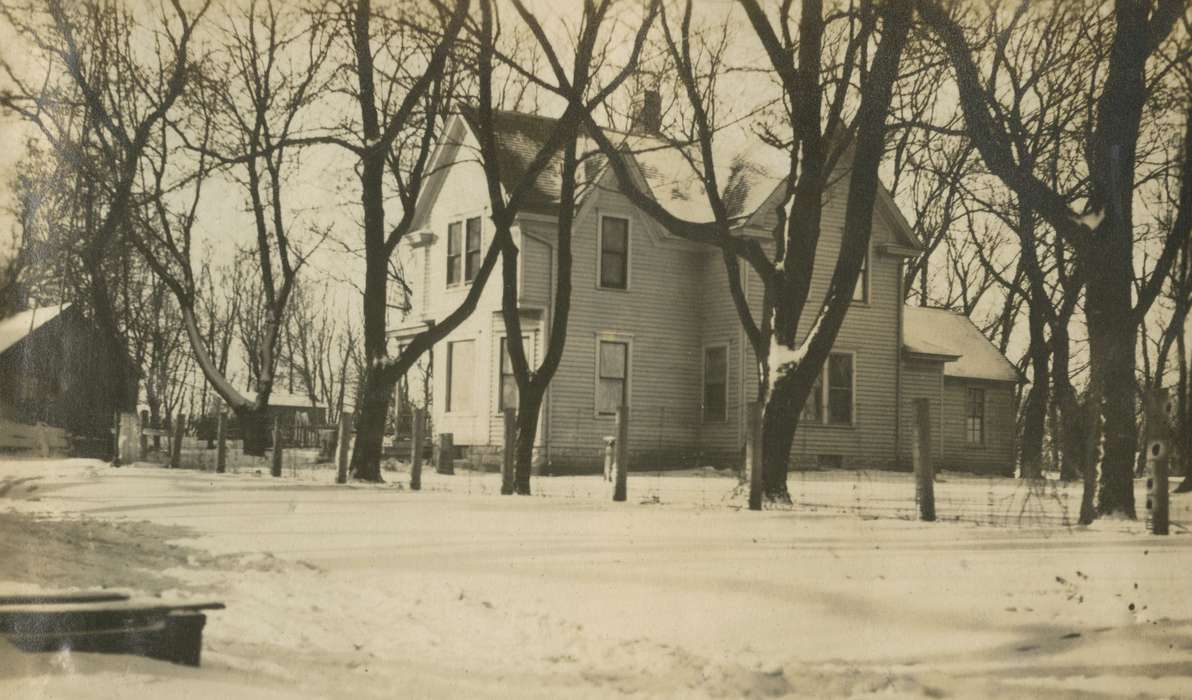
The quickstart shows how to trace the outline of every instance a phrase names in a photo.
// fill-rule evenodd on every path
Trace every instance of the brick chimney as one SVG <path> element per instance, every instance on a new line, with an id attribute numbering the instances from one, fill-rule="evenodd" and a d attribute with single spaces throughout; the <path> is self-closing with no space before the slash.
<path id="1" fill-rule="evenodd" d="M 661 94 L 656 90 L 649 89 L 644 91 L 641 102 L 633 118 L 631 130 L 635 133 L 650 135 L 657 135 L 661 132 L 662 112 Z"/>

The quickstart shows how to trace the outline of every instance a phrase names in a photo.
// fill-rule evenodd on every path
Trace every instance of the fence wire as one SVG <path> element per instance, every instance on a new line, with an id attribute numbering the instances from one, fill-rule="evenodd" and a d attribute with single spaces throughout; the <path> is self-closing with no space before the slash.
<path id="1" fill-rule="evenodd" d="M 1083 484 L 1050 478 L 1035 480 L 983 476 L 945 471 L 935 475 L 934 492 L 936 520 L 1009 528 L 1071 528 L 1078 524 Z M 804 514 L 853 516 L 859 519 L 918 519 L 915 479 L 911 473 L 875 470 L 829 469 L 791 472 L 788 481 L 791 505 L 767 504 L 767 508 L 787 509 Z M 748 487 L 740 471 L 707 467 L 667 469 L 646 467 L 629 469 L 628 504 L 725 509 L 746 508 Z M 430 459 L 423 464 L 422 491 L 470 496 L 500 494 L 501 476 L 491 469 L 483 470 L 464 460 L 455 461 L 453 474 L 439 474 Z M 531 484 L 534 498 L 600 504 L 611 500 L 613 484 L 601 474 L 559 475 L 535 475 Z M 333 484 L 336 473 L 335 464 L 314 448 L 282 449 L 282 479 Z M 180 468 L 215 472 L 217 451 L 204 440 L 184 438 L 180 456 Z M 227 472 L 269 477 L 272 461 L 271 449 L 262 457 L 244 456 L 237 441 L 228 443 Z M 387 457 L 381 472 L 388 488 L 409 489 L 410 463 Z M 1171 520 L 1173 533 L 1188 532 L 1192 503 L 1173 500 Z M 1144 480 L 1135 484 L 1139 519 L 1149 525 Z M 168 441 L 159 450 L 151 449 L 146 461 L 166 467 L 169 463 Z"/>

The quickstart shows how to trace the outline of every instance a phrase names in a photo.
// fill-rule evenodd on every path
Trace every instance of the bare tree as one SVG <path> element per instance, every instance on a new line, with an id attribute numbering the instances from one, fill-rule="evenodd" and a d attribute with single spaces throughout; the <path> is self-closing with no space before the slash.
<path id="1" fill-rule="evenodd" d="M 1171 231 L 1152 273 L 1133 301 L 1134 261 L 1133 204 L 1140 125 L 1152 81 L 1148 79 L 1148 63 L 1169 35 L 1185 8 L 1178 0 L 1120 2 L 1112 12 L 1114 27 L 1106 70 L 1090 78 L 1089 91 L 1097 96 L 1089 104 L 1095 116 L 1083 148 L 1088 182 L 1085 212 L 1074 211 L 1073 196 L 1048 185 L 1033 166 L 1015 153 L 1013 137 L 1005 119 L 1006 106 L 980 75 L 965 30 L 957 19 L 932 0 L 919 0 L 919 14 L 941 42 L 952 65 L 968 132 L 990 172 L 1003 180 L 1024 205 L 1046 220 L 1057 233 L 1072 243 L 1086 286 L 1085 312 L 1092 369 L 1090 386 L 1091 404 L 1099 408 L 1103 421 L 1103 449 L 1098 511 L 1134 517 L 1133 456 L 1136 442 L 1134 364 L 1137 327 L 1153 302 L 1187 234 L 1186 228 Z M 1022 4 L 1019 17 L 1028 10 Z"/>
<path id="2" fill-rule="evenodd" d="M 691 160 L 702 176 L 714 222 L 704 224 L 682 221 L 637 187 L 619 150 L 603 134 L 595 134 L 629 199 L 673 235 L 720 248 L 736 310 L 759 363 L 759 398 L 763 403 L 763 491 L 768 500 L 790 502 L 786 481 L 791 447 L 802 409 L 826 360 L 849 306 L 867 249 L 879 183 L 878 170 L 885 148 L 886 121 L 912 17 L 911 4 L 899 1 L 885 3 L 878 11 L 866 4 L 859 12 L 827 12 L 819 0 L 804 0 L 796 25 L 791 2 L 783 3 L 774 19 L 754 0 L 740 2 L 778 80 L 783 108 L 778 125 L 767 140 L 786 149 L 790 164 L 780 205 L 775 208 L 772 257 L 760 243 L 734 231 L 714 154 L 716 129 L 711 108 L 716 73 L 697 59 L 691 33 L 692 3 L 688 1 L 676 28 L 664 20 L 665 38 L 691 117 L 697 157 Z M 851 156 L 843 239 L 828 289 L 808 329 L 801 328 L 800 319 L 811 300 L 811 283 L 821 231 L 824 192 L 831 186 L 836 166 L 847 152 Z M 748 307 L 737 260 L 744 260 L 764 284 L 764 302 L 759 316 Z M 830 23 L 843 24 L 840 44 L 826 42 Z"/>
<path id="3" fill-rule="evenodd" d="M 539 22 L 520 0 L 512 0 L 517 12 L 533 34 L 553 71 L 554 83 L 548 82 L 524 67 L 513 65 L 512 70 L 522 73 L 528 81 L 567 99 L 567 106 L 515 185 L 505 179 L 498 144 L 499 120 L 495 114 L 493 82 L 496 59 L 496 9 L 491 0 L 482 0 L 478 63 L 479 103 L 475 119 L 495 234 L 501 253 L 503 279 L 502 312 L 506 333 L 506 347 L 518 390 L 514 483 L 503 485 L 503 493 L 530 494 L 531 461 L 544 394 L 558 367 L 565 347 L 571 300 L 572 253 L 572 229 L 577 198 L 580 158 L 579 143 L 586 119 L 631 75 L 660 4 L 652 1 L 636 33 L 629 58 L 604 86 L 596 86 L 596 75 L 607 62 L 612 39 L 600 39 L 614 1 L 606 0 L 584 4 L 569 74 L 556 47 Z M 551 326 L 542 362 L 531 370 L 525 351 L 518 300 L 518 250 L 511 232 L 528 194 L 547 167 L 558 167 L 559 182 L 557 270 Z M 562 163 L 556 163 L 561 150 Z"/>
<path id="4" fill-rule="evenodd" d="M 89 299 L 93 317 L 103 332 L 110 356 L 118 359 L 112 369 L 116 403 L 130 409 L 136 405 L 136 392 L 128 352 L 104 265 L 113 244 L 130 220 L 134 191 L 151 138 L 186 87 L 191 69 L 191 43 L 196 25 L 209 8 L 206 1 L 194 12 L 187 12 L 177 0 L 172 0 L 154 20 L 157 41 L 146 42 L 152 56 L 132 51 L 132 35 L 143 29 L 134 13 L 117 1 L 91 0 L 67 4 L 57 0 L 48 0 L 24 7 L 0 6 L 0 11 L 19 36 L 44 58 L 45 75 L 40 80 L 18 75 L 9 65 L 2 66 L 13 88 L 0 95 L 0 104 L 35 125 L 54 150 L 73 161 L 79 177 L 95 174 L 82 193 L 87 235 L 77 254 L 89 281 Z M 96 160 L 81 156 L 80 143 L 91 143 Z M 88 163 L 103 161 L 104 169 L 89 169 Z M 88 136 L 80 140 L 80 130 Z"/>

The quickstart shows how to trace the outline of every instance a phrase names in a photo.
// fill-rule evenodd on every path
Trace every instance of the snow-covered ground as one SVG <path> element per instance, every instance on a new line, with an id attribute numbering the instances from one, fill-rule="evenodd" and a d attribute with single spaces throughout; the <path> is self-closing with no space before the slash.
<path id="1" fill-rule="evenodd" d="M 500 497 L 496 474 L 425 475 L 420 494 L 400 487 L 407 475 L 389 472 L 385 486 L 334 486 L 326 469 L 297 469 L 278 481 L 250 469 L 227 475 L 72 460 L 0 462 L 0 592 L 113 586 L 150 594 L 222 600 L 228 609 L 209 614 L 201 670 L 135 658 L 81 654 L 24 655 L 0 648 L 0 698 L 121 697 L 772 697 L 991 697 L 1187 696 L 1192 693 L 1192 540 L 1187 534 L 1192 498 L 1173 495 L 1174 536 L 1146 536 L 1144 522 L 1072 527 L 1080 498 L 1053 484 L 1033 491 L 1015 483 L 945 475 L 936 492 L 945 522 L 916 523 L 902 475 L 824 474 L 792 476 L 795 509 L 747 512 L 734 480 L 709 471 L 672 475 L 631 475 L 629 502 L 614 505 L 600 477 L 538 478 L 535 497 Z"/>

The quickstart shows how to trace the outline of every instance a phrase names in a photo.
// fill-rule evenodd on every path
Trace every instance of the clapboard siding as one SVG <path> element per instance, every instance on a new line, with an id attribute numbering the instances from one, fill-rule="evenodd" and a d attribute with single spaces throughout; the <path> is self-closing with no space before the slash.
<path id="1" fill-rule="evenodd" d="M 1011 383 L 974 380 L 944 377 L 944 453 L 941 462 L 943 467 L 967 471 L 1013 475 L 1015 459 L 1014 387 Z M 986 420 L 984 445 L 969 444 L 966 439 L 966 401 L 969 388 L 985 389 L 985 412 Z"/>
<path id="2" fill-rule="evenodd" d="M 942 362 L 906 359 L 903 366 L 903 404 L 901 412 L 901 422 L 902 428 L 899 449 L 902 467 L 910 468 L 912 461 L 912 451 L 914 442 L 917 438 L 917 420 L 915 410 L 915 400 L 926 398 L 929 402 L 932 430 L 932 454 L 939 465 L 944 445 L 944 417 L 941 402 L 943 398 L 943 367 Z"/>
<path id="3" fill-rule="evenodd" d="M 578 455 L 598 458 L 604 437 L 614 433 L 614 419 L 596 415 L 597 340 L 601 333 L 621 334 L 630 341 L 629 400 L 632 417 L 629 436 L 631 451 L 677 449 L 693 445 L 699 431 L 701 349 L 699 300 L 702 254 L 662 234 L 620 194 L 604 189 L 592 193 L 576 221 L 573 236 L 573 296 L 566 348 L 549 394 L 550 407 L 549 444 L 553 460 L 564 463 Z M 600 289 L 597 284 L 598 224 L 602 213 L 630 219 L 629 284 L 627 290 Z"/>
<path id="4" fill-rule="evenodd" d="M 899 346 L 897 322 L 899 303 L 899 258 L 880 252 L 880 245 L 893 241 L 892 223 L 875 211 L 868 269 L 870 288 L 868 303 L 852 303 L 836 341 L 834 350 L 854 353 L 855 381 L 855 413 L 853 426 L 831 426 L 801 422 L 792 449 L 792 459 L 797 463 L 815 463 L 821 455 L 841 458 L 846 466 L 891 466 L 894 460 L 897 369 Z M 838 255 L 843 231 L 847 184 L 845 179 L 837 179 L 825 197 L 822 225 L 809 302 L 801 318 L 799 340 L 803 339 L 825 297 Z M 743 374 L 743 396 L 755 396 L 757 389 L 756 359 L 750 348 L 745 348 L 746 364 L 752 371 Z M 763 287 L 756 275 L 748 274 L 751 307 L 759 314 Z M 732 305 L 725 290 L 722 303 Z M 773 216 L 762 222 L 766 226 L 773 225 Z"/>
<path id="5" fill-rule="evenodd" d="M 489 442 L 491 412 L 488 408 L 496 402 L 492 394 L 494 364 L 489 348 L 493 344 L 494 314 L 500 311 L 501 273 L 499 264 L 484 290 L 474 313 L 433 349 L 433 401 L 435 430 L 440 433 L 452 433 L 456 445 L 482 445 Z M 477 161 L 462 159 L 441 172 L 441 180 L 436 183 L 438 194 L 435 206 L 422 218 L 420 230 L 432 233 L 435 239 L 421 253 L 425 264 L 422 274 L 426 287 L 424 319 L 441 321 L 462 303 L 470 285 L 459 284 L 448 286 L 446 280 L 446 260 L 448 227 L 451 222 L 475 216 L 481 217 L 482 251 L 486 250 L 493 237 L 493 227 L 488 215 L 484 175 Z M 461 340 L 475 340 L 473 366 L 462 374 L 473 383 L 473 403 L 468 410 L 445 411 L 447 386 L 447 357 L 449 344 Z"/>
<path id="6" fill-rule="evenodd" d="M 700 448 L 712 462 L 736 461 L 742 445 L 743 397 L 744 389 L 742 375 L 744 368 L 742 362 L 743 344 L 748 343 L 743 331 L 736 311 L 731 302 L 725 303 L 728 293 L 727 275 L 721 255 L 715 251 L 702 254 L 700 274 L 703 283 L 700 287 L 699 306 L 701 313 L 701 334 L 702 346 L 727 345 L 728 351 L 727 358 L 726 417 L 724 421 L 702 422 L 702 411 L 699 417 L 701 421 L 699 441 Z M 697 379 L 702 402 L 702 374 Z"/>

